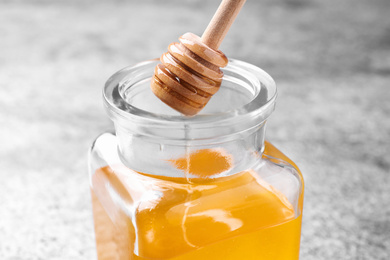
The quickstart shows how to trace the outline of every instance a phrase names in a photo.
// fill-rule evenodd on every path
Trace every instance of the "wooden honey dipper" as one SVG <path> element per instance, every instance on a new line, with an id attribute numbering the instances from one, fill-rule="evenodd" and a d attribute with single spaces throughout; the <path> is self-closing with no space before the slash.
<path id="1" fill-rule="evenodd" d="M 155 68 L 154 75 L 151 84 L 151 88 L 154 94 L 162 101 L 174 109 L 183 114 L 189 116 L 195 115 L 203 109 L 213 95 L 218 91 L 222 81 L 223 73 L 219 68 L 227 66 L 228 61 L 227 57 L 218 49 L 222 41 L 246 0 L 223 0 L 203 34 L 201 38 L 191 33 L 187 33 L 179 38 L 180 43 L 175 42 L 169 45 L 168 52 L 163 54 L 160 58 L 162 64 L 158 64 Z"/>

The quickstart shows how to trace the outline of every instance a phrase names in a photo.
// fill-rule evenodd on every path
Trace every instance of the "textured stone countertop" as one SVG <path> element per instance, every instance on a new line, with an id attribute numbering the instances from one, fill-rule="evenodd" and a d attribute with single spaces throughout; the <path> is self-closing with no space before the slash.
<path id="1" fill-rule="evenodd" d="M 171 42 L 187 31 L 201 34 L 218 5 L 219 0 L 207 1 L 196 0 L 148 1 L 47 1 L 42 0 L 20 1 L 0 0 L 0 259 L 96 259 L 87 167 L 87 150 L 97 134 L 113 128 L 103 109 L 101 94 L 102 86 L 111 74 L 128 65 L 160 56 Z M 390 1 L 384 0 L 371 1 L 359 0 L 330 1 L 310 0 L 248 0 L 221 47 L 227 56 L 247 61 L 263 68 L 275 78 L 279 92 L 276 110 L 268 122 L 267 137 L 299 165 L 305 177 L 306 187 L 301 249 L 301 260 L 356 259 L 390 259 L 390 25 Z"/>

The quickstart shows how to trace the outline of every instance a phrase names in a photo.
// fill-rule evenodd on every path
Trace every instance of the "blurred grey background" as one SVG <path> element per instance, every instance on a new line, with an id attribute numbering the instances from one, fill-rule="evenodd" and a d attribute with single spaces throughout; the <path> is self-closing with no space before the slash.
<path id="1" fill-rule="evenodd" d="M 219 4 L 220 0 L 108 1 L 70 0 L 52 1 L 46 0 L 12 1 L 0 0 L 0 259 L 96 259 L 87 169 L 87 151 L 94 138 L 103 131 L 112 129 L 112 125 L 102 108 L 101 91 L 105 82 L 115 71 L 138 62 L 160 56 L 171 42 L 187 31 L 201 34 Z M 390 259 L 390 0 L 248 0 L 220 48 L 229 57 L 244 60 L 261 67 L 273 76 L 277 83 L 279 94 L 277 108 L 268 122 L 268 138 L 300 166 L 306 181 L 306 188 L 300 259 Z"/>

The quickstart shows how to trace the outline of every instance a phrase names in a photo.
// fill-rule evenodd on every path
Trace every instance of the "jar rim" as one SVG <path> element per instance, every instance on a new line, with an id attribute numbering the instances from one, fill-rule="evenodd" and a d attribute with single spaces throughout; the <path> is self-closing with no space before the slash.
<path id="1" fill-rule="evenodd" d="M 109 78 L 105 85 L 103 92 L 104 101 L 106 109 L 111 119 L 116 123 L 126 128 L 129 124 L 146 125 L 152 125 L 157 128 L 163 129 L 183 129 L 190 125 L 192 129 L 222 128 L 232 124 L 239 124 L 246 121 L 240 129 L 236 128 L 235 132 L 245 130 L 261 124 L 267 119 L 274 109 L 277 92 L 275 83 L 271 76 L 257 66 L 238 60 L 230 59 L 228 64 L 225 68 L 221 68 L 225 75 L 229 73 L 235 73 L 249 81 L 253 90 L 253 96 L 249 102 L 242 106 L 231 110 L 208 114 L 200 114 L 190 117 L 182 115 L 167 115 L 150 112 L 139 108 L 127 102 L 123 95 L 123 91 L 132 86 L 126 86 L 126 79 L 132 79 L 133 83 L 145 79 L 147 73 L 149 78 L 153 75 L 154 68 L 159 62 L 158 58 L 139 63 L 133 66 L 122 69 Z M 200 136 L 193 136 L 194 140 Z M 266 93 L 266 98 L 264 101 L 264 93 Z M 221 86 L 223 89 L 224 82 Z M 253 122 L 248 124 L 248 121 Z"/>

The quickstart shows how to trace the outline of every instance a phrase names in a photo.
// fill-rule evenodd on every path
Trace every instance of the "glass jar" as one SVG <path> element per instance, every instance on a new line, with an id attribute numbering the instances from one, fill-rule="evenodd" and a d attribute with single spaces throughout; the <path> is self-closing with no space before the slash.
<path id="1" fill-rule="evenodd" d="M 303 178 L 296 165 L 265 139 L 265 122 L 275 108 L 276 88 L 273 79 L 261 69 L 242 61 L 230 60 L 228 66 L 223 68 L 224 78 L 221 87 L 201 113 L 193 117 L 185 117 L 174 111 L 156 98 L 150 89 L 150 81 L 158 60 L 151 60 L 117 72 L 107 82 L 104 89 L 104 104 L 115 126 L 115 133 L 104 133 L 95 140 L 90 151 L 89 160 L 90 179 L 98 259 L 224 259 L 248 259 L 286 260 L 299 258 L 300 233 L 303 201 Z"/>

